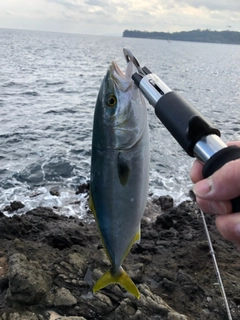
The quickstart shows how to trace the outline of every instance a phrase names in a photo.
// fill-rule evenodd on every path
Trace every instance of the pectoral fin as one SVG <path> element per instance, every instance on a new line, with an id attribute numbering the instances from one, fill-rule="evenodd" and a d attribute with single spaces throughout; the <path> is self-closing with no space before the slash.
<path id="1" fill-rule="evenodd" d="M 129 177 L 130 171 L 129 160 L 123 156 L 123 154 L 119 152 L 117 162 L 118 174 L 120 182 L 123 186 L 126 185 Z"/>

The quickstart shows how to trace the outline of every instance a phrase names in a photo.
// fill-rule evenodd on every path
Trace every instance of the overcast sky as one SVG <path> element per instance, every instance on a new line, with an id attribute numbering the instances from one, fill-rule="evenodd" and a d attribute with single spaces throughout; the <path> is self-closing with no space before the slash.
<path id="1" fill-rule="evenodd" d="M 186 31 L 195 29 L 228 30 L 240 31 L 240 0 L 0 0 L 0 28 L 11 28 L 50 31 L 79 33 L 86 34 L 106 34 L 121 35 L 125 29 L 135 29 L 139 30 L 172 32 L 185 30 Z"/>

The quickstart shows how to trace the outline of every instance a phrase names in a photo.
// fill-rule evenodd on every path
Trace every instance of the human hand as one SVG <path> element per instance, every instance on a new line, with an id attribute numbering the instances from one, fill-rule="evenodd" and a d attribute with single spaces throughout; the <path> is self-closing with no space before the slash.
<path id="1" fill-rule="evenodd" d="M 239 196 L 240 194 L 240 159 L 236 160 L 230 161 L 217 171 L 211 176 L 205 179 L 203 178 L 202 173 L 203 164 L 196 160 L 193 165 L 190 172 L 190 176 L 194 184 L 193 191 L 195 193 L 197 202 L 203 212 L 211 214 L 216 214 L 216 225 L 219 231 L 225 239 L 236 243 L 240 249 L 240 212 L 232 214 L 232 206 L 230 200 Z M 236 145 L 240 147 L 240 141 L 234 141 L 227 144 L 230 145 Z"/>

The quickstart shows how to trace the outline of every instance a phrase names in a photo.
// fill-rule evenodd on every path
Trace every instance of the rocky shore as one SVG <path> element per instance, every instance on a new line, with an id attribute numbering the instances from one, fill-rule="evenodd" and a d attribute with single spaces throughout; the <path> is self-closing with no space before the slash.
<path id="1" fill-rule="evenodd" d="M 69 218 L 57 215 L 51 208 L 37 208 L 20 216 L 16 214 L 9 218 L 3 212 L 0 216 L 0 320 L 47 320 L 121 319 L 198 320 L 208 319 L 221 320 L 228 319 L 214 269 L 200 214 L 194 202 L 186 201 L 175 207 L 170 197 L 149 200 L 142 224 L 141 244 L 135 244 L 124 262 L 123 266 L 140 290 L 141 296 L 139 300 L 128 294 L 117 285 L 112 285 L 95 294 L 92 293 L 92 287 L 95 280 L 110 267 L 102 247 L 91 211 L 86 222 L 75 217 Z M 230 306 L 233 320 L 240 319 L 240 254 L 233 244 L 227 242 L 219 235 L 215 227 L 214 217 L 206 217 L 223 281 Z M 9 204 L 8 210 L 16 210 L 17 204 Z"/>

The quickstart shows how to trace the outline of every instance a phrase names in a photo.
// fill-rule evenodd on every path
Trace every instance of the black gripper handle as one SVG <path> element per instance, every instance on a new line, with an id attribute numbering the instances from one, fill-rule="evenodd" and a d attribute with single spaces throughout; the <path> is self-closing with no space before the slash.
<path id="1" fill-rule="evenodd" d="M 204 164 L 202 173 L 204 178 L 206 178 L 213 174 L 213 173 L 219 169 L 225 164 L 230 161 L 238 159 L 240 159 L 240 148 L 236 146 L 231 146 L 222 149 L 216 153 Z M 232 212 L 240 212 L 240 196 L 237 197 L 231 200 L 232 206 Z M 239 174 L 239 178 L 240 180 L 240 176 Z"/>
<path id="2" fill-rule="evenodd" d="M 182 147 L 190 156 L 194 157 L 194 147 L 201 137 L 206 135 L 213 134 L 220 136 L 220 131 L 216 128 L 205 118 L 185 99 L 176 92 L 170 91 L 162 96 L 158 101 L 155 106 L 155 112 L 157 116 L 163 124 Z"/>

